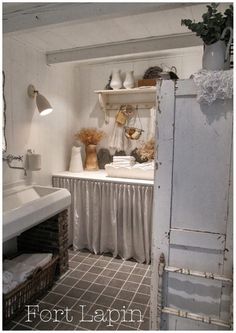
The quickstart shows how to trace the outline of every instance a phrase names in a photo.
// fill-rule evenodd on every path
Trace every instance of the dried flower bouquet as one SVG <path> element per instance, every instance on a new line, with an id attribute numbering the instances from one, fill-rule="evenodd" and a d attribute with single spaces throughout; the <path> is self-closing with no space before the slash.
<path id="1" fill-rule="evenodd" d="M 79 132 L 75 134 L 75 139 L 80 140 L 83 144 L 87 145 L 86 146 L 91 144 L 96 145 L 105 137 L 105 132 L 102 131 L 95 128 L 82 128 Z"/>

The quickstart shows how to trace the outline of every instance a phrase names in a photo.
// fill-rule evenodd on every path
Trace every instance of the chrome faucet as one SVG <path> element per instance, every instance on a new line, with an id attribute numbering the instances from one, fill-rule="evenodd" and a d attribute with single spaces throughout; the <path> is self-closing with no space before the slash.
<path id="1" fill-rule="evenodd" d="M 23 162 L 23 156 L 17 155 L 19 156 L 17 156 L 10 154 L 6 156 L 3 156 L 3 161 L 6 161 L 9 167 L 9 168 L 16 169 L 24 170 L 24 175 L 27 176 L 26 169 L 23 167 L 12 166 L 11 164 L 13 160 L 17 160 Z"/>

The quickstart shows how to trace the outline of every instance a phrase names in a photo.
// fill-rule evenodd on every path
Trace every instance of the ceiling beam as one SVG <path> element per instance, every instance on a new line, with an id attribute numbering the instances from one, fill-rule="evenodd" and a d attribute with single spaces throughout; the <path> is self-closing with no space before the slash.
<path id="1" fill-rule="evenodd" d="M 162 3 L 114 3 L 59 3 L 41 3 L 3 3 L 3 32 L 7 33 L 47 26 L 54 24 L 64 24 L 73 21 L 80 23 L 97 20 L 125 16 L 134 15 L 167 9 L 187 6 L 183 3 L 174 3 L 170 4 Z"/>
<path id="2" fill-rule="evenodd" d="M 201 39 L 195 36 L 195 34 L 189 33 L 185 33 L 183 34 L 153 37 L 117 42 L 96 45 L 94 46 L 82 47 L 64 50 L 49 52 L 46 55 L 48 64 L 53 64 L 77 61 L 84 62 L 88 62 L 95 61 L 97 62 L 105 60 L 107 61 L 108 58 L 117 59 L 128 56 L 132 57 L 135 55 L 137 58 L 137 54 L 143 54 L 149 52 L 155 52 L 165 50 L 195 46 L 203 45 Z"/>

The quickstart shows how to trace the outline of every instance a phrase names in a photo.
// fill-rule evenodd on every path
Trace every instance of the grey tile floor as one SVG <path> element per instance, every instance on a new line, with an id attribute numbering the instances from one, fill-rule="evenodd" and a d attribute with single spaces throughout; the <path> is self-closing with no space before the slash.
<path id="1" fill-rule="evenodd" d="M 96 255 L 86 251 L 71 251 L 70 249 L 69 254 L 70 259 L 69 266 L 69 271 L 59 280 L 55 284 L 51 291 L 36 303 L 38 306 L 35 317 L 31 314 L 28 322 L 28 313 L 25 311 L 6 326 L 3 328 L 6 330 L 113 330 L 149 330 L 150 292 L 150 266 L 145 264 L 140 264 L 134 261 L 124 261 L 121 259 L 116 259 L 108 255 Z"/>

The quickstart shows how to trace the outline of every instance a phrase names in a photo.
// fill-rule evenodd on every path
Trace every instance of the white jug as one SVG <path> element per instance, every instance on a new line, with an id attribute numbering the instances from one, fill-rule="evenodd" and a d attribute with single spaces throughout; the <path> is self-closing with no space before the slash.
<path id="1" fill-rule="evenodd" d="M 126 76 L 125 80 L 123 84 L 126 89 L 130 89 L 134 88 L 135 84 L 134 75 L 134 71 L 132 70 L 133 71 L 128 71 L 126 72 Z"/>
<path id="2" fill-rule="evenodd" d="M 83 167 L 81 155 L 81 147 L 79 147 L 73 146 L 72 149 L 70 165 L 69 170 L 71 172 L 78 173 L 83 171 Z"/>
<path id="3" fill-rule="evenodd" d="M 119 90 L 122 86 L 122 82 L 120 74 L 120 70 L 114 69 L 112 72 L 112 79 L 110 85 L 113 89 L 114 90 Z"/>
<path id="4" fill-rule="evenodd" d="M 230 67 L 229 51 L 232 40 L 233 35 L 233 31 L 231 27 L 226 27 L 223 32 L 221 38 L 222 39 L 224 39 L 225 35 L 228 30 L 230 31 L 230 36 L 227 46 L 223 40 L 220 40 L 212 44 L 208 45 L 204 45 L 204 52 L 202 61 L 202 65 L 203 69 L 215 71 L 213 70 L 220 70 L 229 69 Z"/>

